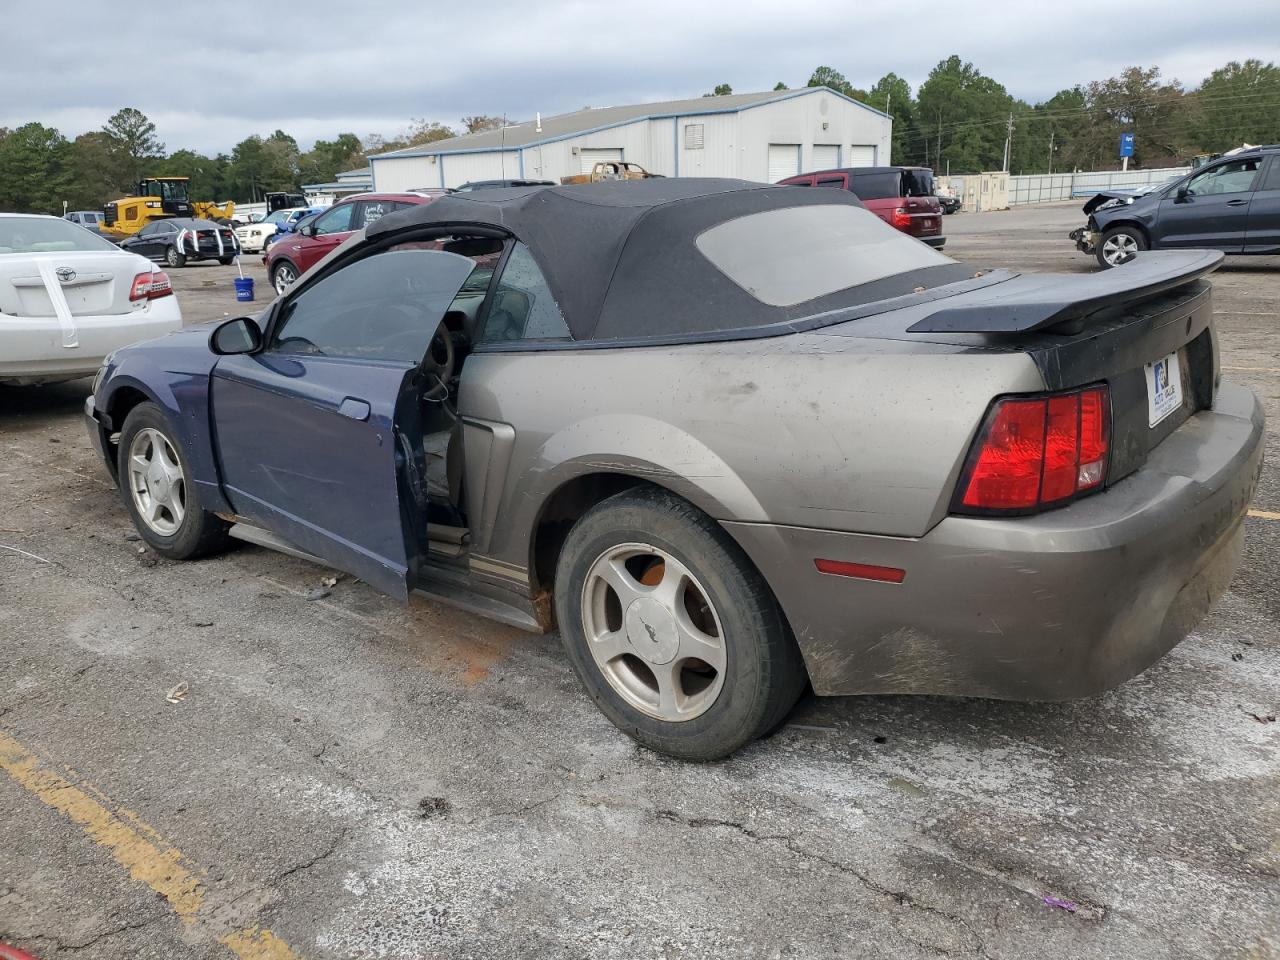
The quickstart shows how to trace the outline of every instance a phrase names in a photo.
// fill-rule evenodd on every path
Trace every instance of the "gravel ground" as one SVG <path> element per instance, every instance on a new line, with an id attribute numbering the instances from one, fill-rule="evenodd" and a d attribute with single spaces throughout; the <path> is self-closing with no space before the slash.
<path id="1" fill-rule="evenodd" d="M 915 696 L 803 701 L 784 731 L 717 765 L 685 765 L 641 751 L 611 727 L 578 690 L 555 637 L 535 638 L 419 598 L 404 608 L 347 578 L 318 601 L 305 598 L 331 571 L 250 546 L 207 561 L 174 565 L 139 549 L 119 499 L 87 445 L 79 411 L 88 381 L 43 388 L 0 388 L 0 769 L 0 938 L 49 960 L 64 958 L 631 958 L 760 957 L 1215 958 L 1280 956 L 1280 723 L 1266 721 L 1280 706 L 1280 519 L 1248 518 L 1246 561 L 1227 595 L 1193 636 L 1148 673 L 1097 699 L 1049 706 Z M 1214 279 L 1226 377 L 1250 385 L 1267 406 L 1273 451 L 1280 417 L 1280 258 L 1232 261 Z M 1070 204 L 947 218 L 948 252 L 964 261 L 1032 270 L 1093 270 L 1064 237 L 1081 214 Z M 235 313 L 233 270 L 212 265 L 176 270 L 175 283 L 189 322 Z M 1254 508 L 1280 517 L 1280 471 L 1266 465 Z"/>

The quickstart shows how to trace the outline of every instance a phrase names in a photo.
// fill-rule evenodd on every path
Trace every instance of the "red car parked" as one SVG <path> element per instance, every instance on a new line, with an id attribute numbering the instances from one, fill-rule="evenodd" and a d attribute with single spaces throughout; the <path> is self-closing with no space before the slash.
<path id="1" fill-rule="evenodd" d="M 781 185 L 828 187 L 850 190 L 862 201 L 865 207 L 896 228 L 936 248 L 944 247 L 945 240 L 942 233 L 942 208 L 934 192 L 933 170 L 922 167 L 888 166 L 884 167 L 842 168 L 809 173 L 780 180 Z"/>
<path id="2" fill-rule="evenodd" d="M 277 294 L 283 293 L 306 271 L 358 230 L 364 229 L 385 215 L 409 206 L 427 203 L 445 194 L 445 189 L 396 193 L 372 193 L 353 196 L 336 203 L 305 226 L 268 247 L 263 259 L 271 283 Z"/>

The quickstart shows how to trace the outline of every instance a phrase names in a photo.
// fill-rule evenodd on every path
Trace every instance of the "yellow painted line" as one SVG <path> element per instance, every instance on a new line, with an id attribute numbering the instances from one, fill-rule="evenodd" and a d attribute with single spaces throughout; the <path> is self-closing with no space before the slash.
<path id="1" fill-rule="evenodd" d="M 1280 512 L 1263 511 L 1250 509 L 1246 512 L 1248 516 L 1258 518 L 1275 521 L 1280 521 Z"/>
<path id="2" fill-rule="evenodd" d="M 298 955 L 273 933 L 269 930 L 253 927 L 222 937 L 219 942 L 225 945 L 241 960 L 299 960 Z"/>
<path id="3" fill-rule="evenodd" d="M 202 905 L 204 892 L 200 880 L 182 865 L 182 855 L 176 849 L 159 845 L 66 779 L 46 767 L 20 744 L 6 734 L 0 733 L 0 767 L 16 782 L 46 804 L 80 825 L 94 842 L 106 848 L 134 879 L 144 883 L 167 900 L 182 920 L 190 921 Z"/>
<path id="4" fill-rule="evenodd" d="M 165 842 L 158 832 L 132 812 L 116 805 L 101 791 L 87 782 L 80 787 L 52 769 L 12 737 L 0 731 L 0 770 L 45 804 L 79 825 L 92 841 L 103 847 L 135 879 L 166 899 L 183 923 L 195 923 L 204 901 L 204 886 L 195 869 L 188 867 L 183 853 Z M 271 931 L 254 926 L 223 936 L 218 940 L 242 960 L 299 960 L 298 956 Z"/>

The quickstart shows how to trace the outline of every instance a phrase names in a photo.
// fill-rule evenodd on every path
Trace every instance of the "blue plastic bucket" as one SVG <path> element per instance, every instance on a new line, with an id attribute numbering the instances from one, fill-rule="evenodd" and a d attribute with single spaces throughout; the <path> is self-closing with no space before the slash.
<path id="1" fill-rule="evenodd" d="M 252 277 L 238 277 L 234 279 L 237 301 L 252 301 L 255 299 L 254 294 L 254 281 Z"/>

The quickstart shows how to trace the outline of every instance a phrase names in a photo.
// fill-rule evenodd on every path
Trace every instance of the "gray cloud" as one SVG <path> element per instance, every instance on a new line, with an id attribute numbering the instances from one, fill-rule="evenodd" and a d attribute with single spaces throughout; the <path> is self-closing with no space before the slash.
<path id="1" fill-rule="evenodd" d="M 60 0 L 53 4 L 9 0 L 0 41 L 0 126 L 39 120 L 71 136 L 98 127 L 119 106 L 134 105 L 152 117 L 168 147 L 225 152 L 247 135 L 284 129 L 304 145 L 339 132 L 396 134 L 415 116 L 456 125 L 462 115 L 480 113 L 526 118 L 599 105 L 696 96 L 725 81 L 741 92 L 804 83 L 815 65 L 833 65 L 856 86 L 868 86 L 891 69 L 917 87 L 937 62 L 954 52 L 1032 103 L 1071 85 L 1113 75 L 1128 65 L 1160 64 L 1165 76 L 1192 86 L 1230 59 L 1280 60 L 1280 5 L 1271 0 L 1238 0 L 1227 15 L 1210 5 L 1132 0 L 1122 6 L 1090 0 L 1031 8 L 964 2 L 933 4 L 878 0 L 781 5 L 747 0 L 698 4 L 651 0 L 637 9 L 564 0 L 531 4 L 496 0 L 474 5 L 368 0 L 160 5 L 122 0 Z"/>

